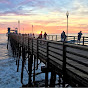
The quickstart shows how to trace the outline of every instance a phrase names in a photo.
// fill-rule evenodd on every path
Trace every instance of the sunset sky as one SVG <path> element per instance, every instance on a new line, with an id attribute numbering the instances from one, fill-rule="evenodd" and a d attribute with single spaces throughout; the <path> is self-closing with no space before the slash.
<path id="1" fill-rule="evenodd" d="M 24 29 L 24 33 L 31 33 L 32 31 L 32 24 L 33 26 L 33 32 L 35 33 L 39 33 L 41 31 L 49 33 L 61 33 L 64 29 L 65 33 L 67 29 L 67 19 L 66 14 L 67 10 L 69 12 L 68 25 L 69 25 L 68 29 L 68 33 L 77 33 L 81 30 L 84 33 L 88 33 L 88 0 L 0 0 L 0 33 L 6 33 L 8 27 L 11 27 L 12 30 L 18 27 L 18 19 L 20 22 L 20 32 L 23 33 L 23 27 Z"/>

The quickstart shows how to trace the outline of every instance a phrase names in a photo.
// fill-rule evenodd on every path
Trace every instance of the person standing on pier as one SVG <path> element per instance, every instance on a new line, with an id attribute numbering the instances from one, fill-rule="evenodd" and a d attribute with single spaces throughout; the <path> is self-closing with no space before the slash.
<path id="1" fill-rule="evenodd" d="M 61 34 L 61 41 L 63 41 L 63 31 Z"/>
<path id="2" fill-rule="evenodd" d="M 61 40 L 62 42 L 66 40 L 66 35 L 64 31 L 61 33 Z"/>
<path id="3" fill-rule="evenodd" d="M 33 38 L 35 38 L 34 32 L 33 34 Z"/>
<path id="4" fill-rule="evenodd" d="M 42 39 L 42 30 L 41 33 L 40 33 L 38 38 L 41 39 Z"/>
<path id="5" fill-rule="evenodd" d="M 45 41 L 46 39 L 47 33 L 45 31 L 44 36 Z"/>
<path id="6" fill-rule="evenodd" d="M 78 34 L 78 41 L 80 44 L 81 35 L 82 37 L 82 32 L 81 30 Z"/>
<path id="7" fill-rule="evenodd" d="M 32 37 L 32 33 L 31 32 L 29 36 L 30 36 L 31 39 Z"/>

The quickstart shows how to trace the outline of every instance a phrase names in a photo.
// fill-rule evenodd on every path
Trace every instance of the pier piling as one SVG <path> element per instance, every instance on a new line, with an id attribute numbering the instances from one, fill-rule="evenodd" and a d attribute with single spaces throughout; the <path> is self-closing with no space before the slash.
<path id="1" fill-rule="evenodd" d="M 55 72 L 51 71 L 51 76 L 50 83 L 50 87 L 55 87 L 56 76 Z"/>
<path id="2" fill-rule="evenodd" d="M 23 73 L 24 69 L 25 57 L 25 47 L 22 46 L 22 63 L 21 76 L 21 82 L 23 85 Z"/>
<path id="3" fill-rule="evenodd" d="M 34 55 L 33 59 L 34 57 L 34 67 L 33 78 L 33 82 L 35 86 L 35 62 L 36 56 Z"/>

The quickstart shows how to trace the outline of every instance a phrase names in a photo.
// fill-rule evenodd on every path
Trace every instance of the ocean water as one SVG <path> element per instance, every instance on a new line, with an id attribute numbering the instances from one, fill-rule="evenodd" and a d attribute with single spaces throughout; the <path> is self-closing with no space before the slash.
<path id="1" fill-rule="evenodd" d="M 7 48 L 7 44 L 8 40 L 7 42 L 7 36 L 4 34 L 0 34 L 0 88 L 17 88 L 22 87 L 21 80 L 20 82 L 21 78 L 21 71 L 22 63 L 21 59 L 23 58 L 20 58 L 19 71 L 18 73 L 17 70 L 16 61 L 17 57 L 13 57 L 10 45 L 10 44 L 9 42 L 8 51 Z M 35 77 L 36 81 L 40 81 L 45 79 L 45 74 L 43 73 L 39 75 L 38 75 Z M 24 76 L 23 81 L 24 85 L 28 83 L 28 75 L 25 69 L 24 70 Z M 34 71 L 37 73 L 41 72 L 41 66 L 44 66 L 44 64 L 39 62 L 40 63 L 38 67 L 39 67 L 38 70 Z M 26 66 L 27 69 L 28 64 L 24 65 Z M 26 62 L 27 64 L 27 59 Z M 33 77 L 32 78 L 33 80 Z"/>
<path id="2" fill-rule="evenodd" d="M 20 78 L 19 75 L 20 77 L 20 72 L 16 72 L 16 62 L 15 64 L 16 59 L 12 57 L 11 49 L 9 45 L 9 50 L 7 50 L 7 38 L 5 34 L 0 34 L 0 88 L 10 88 L 11 86 L 11 88 L 15 87 L 13 88 L 17 87 L 21 87 L 22 86 L 20 82 Z"/>

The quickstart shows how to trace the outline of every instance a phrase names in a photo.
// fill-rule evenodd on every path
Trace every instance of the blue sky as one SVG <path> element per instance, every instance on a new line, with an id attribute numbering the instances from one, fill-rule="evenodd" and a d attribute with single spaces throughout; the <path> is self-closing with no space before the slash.
<path id="1" fill-rule="evenodd" d="M 25 15 L 29 14 L 27 15 L 31 14 L 46 13 L 44 14 L 51 12 L 57 11 L 58 12 L 64 13 L 68 10 L 69 12 L 74 14 L 78 14 L 83 15 L 81 14 L 87 15 L 88 11 L 87 7 L 88 8 L 87 4 L 88 6 L 88 0 L 0 0 L 0 11 L 1 15 L 5 15 L 10 14 L 8 15 L 13 14 L 18 15 L 18 14 L 22 15 L 27 14 Z M 37 12 L 39 13 L 36 13 Z"/>

